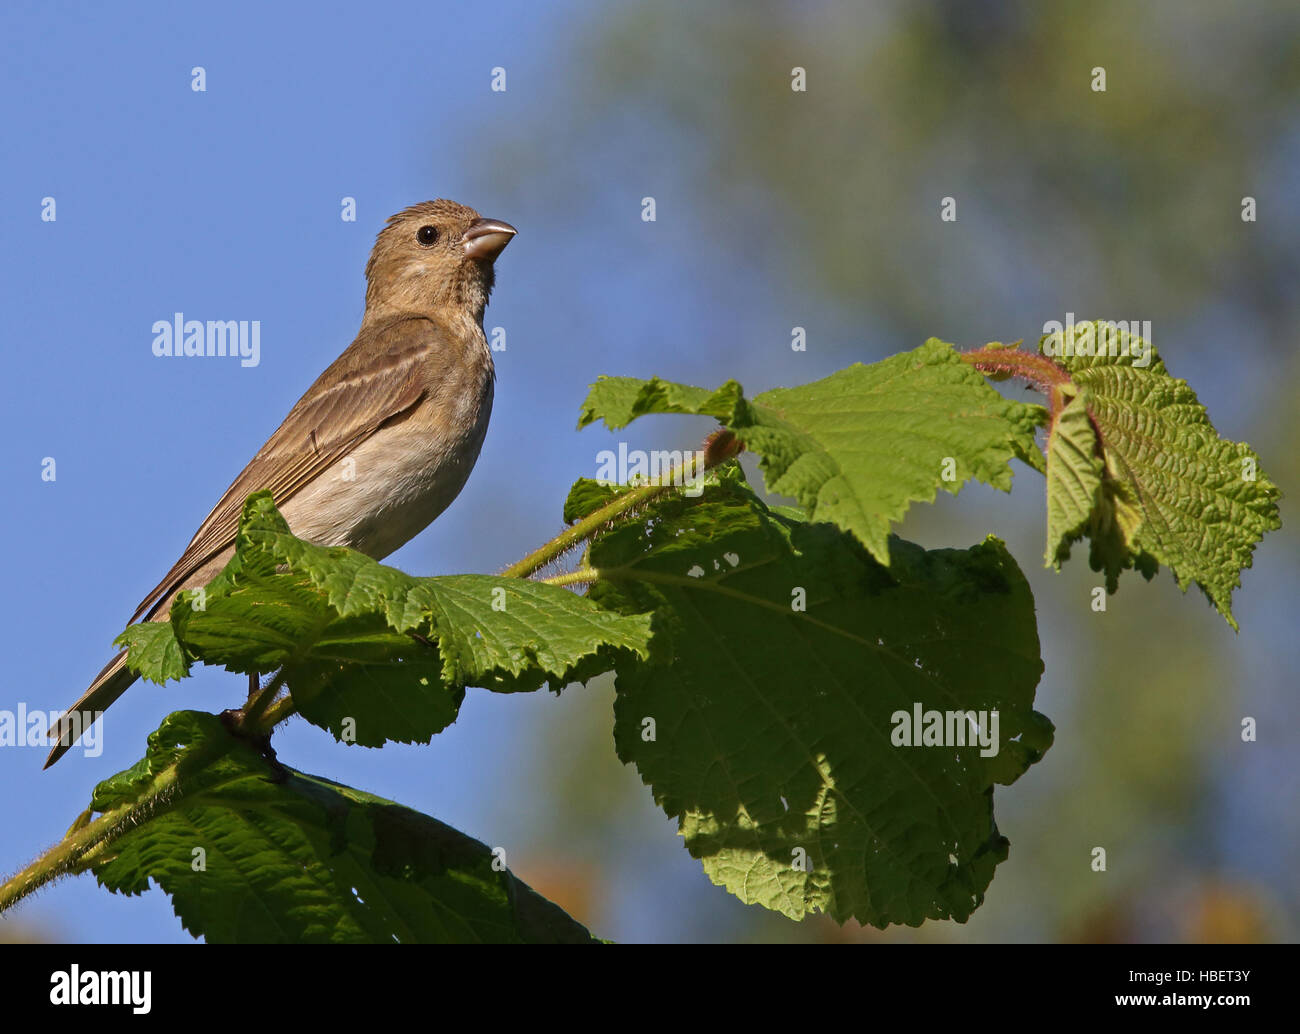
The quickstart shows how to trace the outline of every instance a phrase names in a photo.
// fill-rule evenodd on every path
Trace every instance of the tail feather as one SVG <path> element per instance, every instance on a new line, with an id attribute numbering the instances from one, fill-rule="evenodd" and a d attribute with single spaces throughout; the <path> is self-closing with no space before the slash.
<path id="1" fill-rule="evenodd" d="M 122 650 L 106 665 L 84 693 L 58 720 L 49 735 L 56 741 L 47 758 L 43 768 L 47 769 L 69 751 L 76 741 L 73 736 L 89 728 L 92 723 L 135 682 L 138 676 L 125 666 L 126 651 Z M 80 711 L 80 722 L 72 716 Z"/>

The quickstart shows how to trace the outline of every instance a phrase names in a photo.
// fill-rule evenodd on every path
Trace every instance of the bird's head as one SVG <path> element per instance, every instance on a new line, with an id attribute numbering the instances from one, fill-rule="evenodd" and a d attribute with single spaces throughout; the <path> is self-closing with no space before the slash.
<path id="1" fill-rule="evenodd" d="M 416 204 L 391 217 L 379 235 L 366 268 L 367 285 L 366 308 L 368 317 L 390 312 L 424 312 L 432 310 L 467 310 L 480 321 L 494 282 L 494 261 L 516 233 L 512 226 L 499 220 L 482 218 L 472 209 L 449 200 L 441 199 Z"/>

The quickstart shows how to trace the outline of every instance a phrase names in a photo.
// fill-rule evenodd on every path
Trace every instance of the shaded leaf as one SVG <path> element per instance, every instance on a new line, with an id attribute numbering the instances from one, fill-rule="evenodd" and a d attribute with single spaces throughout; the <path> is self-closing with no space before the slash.
<path id="1" fill-rule="evenodd" d="M 880 566 L 852 537 L 828 524 L 811 524 L 774 512 L 760 503 L 733 468 L 695 504 L 677 495 L 656 503 L 643 523 L 613 529 L 593 542 L 590 560 L 600 573 L 591 598 L 628 614 L 655 608 L 654 648 L 673 662 L 660 665 L 627 658 L 618 662 L 615 739 L 621 758 L 635 764 L 711 879 L 742 898 L 797 918 L 817 910 L 879 926 L 937 918 L 966 919 L 978 905 L 1007 846 L 992 816 L 993 784 L 1014 781 L 1051 744 L 1051 723 L 1031 709 L 1041 670 L 1032 596 L 1015 563 L 995 538 L 969 550 L 927 550 L 894 538 L 890 568 Z M 911 716 L 918 705 L 923 711 L 984 711 L 986 733 L 998 713 L 998 752 L 982 757 L 980 746 L 904 747 L 893 744 L 899 712 Z"/>
<path id="2" fill-rule="evenodd" d="M 491 849 L 438 821 L 371 794 L 289 769 L 272 767 L 244 742 L 231 736 L 217 717 L 194 712 L 176 712 L 149 739 L 149 751 L 137 765 L 103 782 L 93 791 L 92 812 L 134 808 L 124 833 L 110 844 L 109 857 L 91 866 L 100 884 L 118 893 L 140 894 L 154 881 L 169 895 L 185 929 L 214 943 L 350 943 L 589 942 L 591 935 L 556 906 L 542 898 L 506 870 L 495 871 Z"/>

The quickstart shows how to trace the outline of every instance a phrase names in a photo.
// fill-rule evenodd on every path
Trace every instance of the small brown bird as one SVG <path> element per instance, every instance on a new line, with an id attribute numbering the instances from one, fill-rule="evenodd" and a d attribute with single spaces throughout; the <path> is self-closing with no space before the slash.
<path id="1" fill-rule="evenodd" d="M 167 620 L 171 603 L 180 591 L 207 584 L 231 558 L 242 505 L 251 492 L 268 489 L 295 536 L 321 545 L 349 547 L 381 560 L 430 524 L 458 495 L 480 454 L 493 402 L 495 369 L 481 321 L 494 281 L 494 261 L 517 232 L 512 226 L 445 199 L 416 204 L 390 218 L 378 237 L 366 269 L 367 285 L 364 317 L 356 339 L 315 381 L 220 499 L 171 570 L 140 604 L 130 622 Z M 85 729 L 138 678 L 125 665 L 125 650 L 112 659 L 50 732 L 56 743 L 44 764 L 47 769 L 72 747 L 74 731 Z"/>

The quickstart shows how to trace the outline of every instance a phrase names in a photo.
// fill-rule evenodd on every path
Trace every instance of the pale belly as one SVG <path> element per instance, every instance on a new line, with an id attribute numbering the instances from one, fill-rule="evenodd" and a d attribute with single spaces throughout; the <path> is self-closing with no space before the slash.
<path id="1" fill-rule="evenodd" d="M 320 545 L 349 547 L 378 560 L 387 557 L 432 523 L 456 498 L 472 471 L 484 440 L 493 402 L 491 362 L 480 370 L 464 370 L 466 376 L 444 380 L 434 390 L 434 395 L 401 420 L 385 426 L 286 500 L 275 500 L 295 537 Z M 176 590 L 206 585 L 223 569 L 234 552 L 231 545 L 192 572 Z M 150 607 L 148 620 L 167 620 L 174 593 Z"/>
<path id="2" fill-rule="evenodd" d="M 485 436 L 492 400 L 489 386 L 465 432 L 455 436 L 433 431 L 427 423 L 409 419 L 382 429 L 288 500 L 280 509 L 295 536 L 322 545 L 343 545 L 382 560 L 427 527 L 451 504 L 463 487 L 477 459 Z"/>

